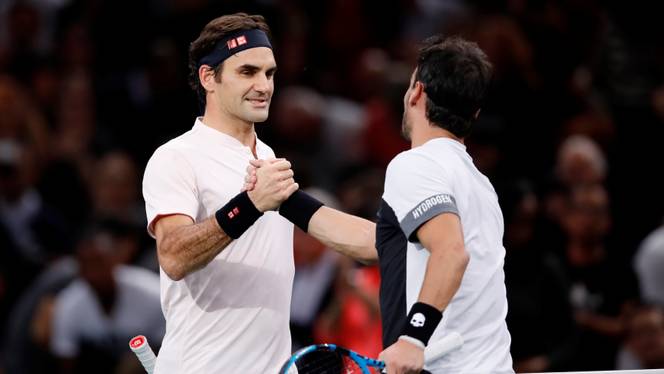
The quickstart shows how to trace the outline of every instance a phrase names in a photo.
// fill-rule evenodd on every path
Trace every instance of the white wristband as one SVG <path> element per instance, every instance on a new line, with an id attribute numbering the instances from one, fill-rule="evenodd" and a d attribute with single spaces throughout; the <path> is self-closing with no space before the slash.
<path id="1" fill-rule="evenodd" d="M 402 335 L 400 336 L 399 336 L 398 340 L 403 340 L 415 345 L 420 348 L 425 350 L 425 346 L 423 342 L 418 339 L 412 337 L 407 335 Z"/>

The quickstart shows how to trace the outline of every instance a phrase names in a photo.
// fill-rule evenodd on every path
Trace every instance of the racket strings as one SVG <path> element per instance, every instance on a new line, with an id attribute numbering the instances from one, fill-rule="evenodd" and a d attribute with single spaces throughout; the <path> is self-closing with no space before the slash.
<path id="1" fill-rule="evenodd" d="M 296 363 L 299 374 L 357 374 L 362 373 L 360 366 L 353 360 L 347 356 L 334 351 L 328 351 L 318 350 L 320 351 L 312 352 L 304 357 Z"/>

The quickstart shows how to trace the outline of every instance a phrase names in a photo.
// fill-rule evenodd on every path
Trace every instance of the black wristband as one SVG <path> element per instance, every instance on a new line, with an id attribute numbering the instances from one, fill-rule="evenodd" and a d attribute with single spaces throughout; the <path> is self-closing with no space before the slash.
<path id="1" fill-rule="evenodd" d="M 324 204 L 306 193 L 299 190 L 291 195 L 287 200 L 282 203 L 279 209 L 279 214 L 284 217 L 304 231 L 307 232 L 310 219 L 320 207 L 324 205 Z"/>
<path id="2" fill-rule="evenodd" d="M 252 226 L 255 221 L 263 215 L 254 205 L 248 196 L 246 191 L 237 195 L 215 213 L 215 217 L 219 225 L 228 236 L 234 239 L 238 239 L 248 228 Z"/>
<path id="3" fill-rule="evenodd" d="M 430 305 L 421 302 L 417 302 L 412 307 L 408 315 L 406 323 L 404 328 L 402 334 L 416 339 L 422 342 L 426 346 L 428 343 L 430 338 L 433 334 L 441 319 L 443 314 L 436 308 Z"/>

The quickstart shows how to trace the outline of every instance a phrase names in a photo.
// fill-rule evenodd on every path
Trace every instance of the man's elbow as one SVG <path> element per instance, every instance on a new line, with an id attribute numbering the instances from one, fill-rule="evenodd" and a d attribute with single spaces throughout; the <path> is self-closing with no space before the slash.
<path id="1" fill-rule="evenodd" d="M 165 241 L 162 245 L 158 245 L 158 259 L 159 265 L 164 272 L 170 279 L 174 281 L 178 281 L 182 279 L 187 275 L 181 265 L 181 263 L 172 253 L 169 249 L 169 243 Z"/>
<path id="2" fill-rule="evenodd" d="M 185 277 L 187 275 L 182 271 L 180 270 L 175 267 L 167 267 L 161 266 L 164 271 L 164 272 L 168 277 L 170 279 L 174 281 L 179 281 Z"/>
<path id="3" fill-rule="evenodd" d="M 179 267 L 175 260 L 171 259 L 163 259 L 165 260 L 160 259 L 159 262 L 160 267 L 169 278 L 174 281 L 178 281 L 182 279 L 186 276 L 185 272 L 182 269 L 180 265 Z"/>

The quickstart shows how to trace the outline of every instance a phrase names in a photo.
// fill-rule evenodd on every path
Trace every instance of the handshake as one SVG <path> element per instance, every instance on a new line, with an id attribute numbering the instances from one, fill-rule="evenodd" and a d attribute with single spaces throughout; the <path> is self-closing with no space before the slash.
<path id="1" fill-rule="evenodd" d="M 251 160 L 247 169 L 243 191 L 247 191 L 248 197 L 259 212 L 264 212 L 270 210 L 277 210 L 281 204 L 300 188 L 293 178 L 294 174 L 291 168 L 291 163 L 287 160 L 283 158 L 275 158 L 277 159 L 257 160 Z"/>

